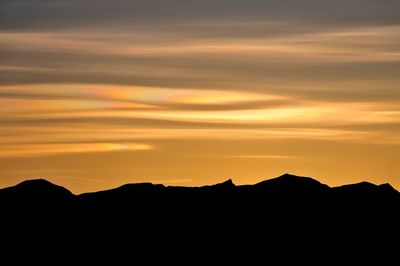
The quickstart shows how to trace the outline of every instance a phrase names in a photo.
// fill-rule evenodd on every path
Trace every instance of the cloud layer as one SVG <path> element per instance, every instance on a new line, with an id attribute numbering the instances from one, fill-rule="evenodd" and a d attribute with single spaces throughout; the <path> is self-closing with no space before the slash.
<path id="1" fill-rule="evenodd" d="M 307 142 L 310 147 L 319 143 L 318 154 L 332 160 L 330 153 L 323 153 L 330 142 L 343 143 L 346 152 L 356 145 L 383 147 L 400 145 L 400 15 L 400 2 L 396 0 L 356 0 L 352 1 L 308 0 L 252 0 L 188 1 L 178 0 L 120 1 L 92 0 L 5 0 L 0 3 L 0 136 L 1 161 L 18 160 L 4 165 L 30 164 L 37 156 L 74 156 L 64 160 L 74 160 L 83 154 L 108 153 L 151 154 L 166 174 L 180 160 L 187 158 L 207 158 L 210 167 L 222 158 L 229 161 L 270 160 L 291 162 L 318 158 L 299 143 Z M 210 154 L 191 154 L 191 149 L 179 150 L 179 141 L 195 148 L 200 141 Z M 226 146 L 214 151 L 215 141 L 227 141 L 238 149 L 225 153 Z M 152 174 L 147 161 L 136 170 L 158 181 L 160 176 Z M 116 177 L 120 164 L 110 157 L 110 176 Z M 291 152 L 265 151 L 265 143 L 272 146 L 279 142 L 282 150 Z M 374 152 L 358 153 L 348 160 L 356 164 L 358 156 L 372 158 Z M 394 156 L 391 151 L 385 149 L 381 156 L 389 163 Z M 176 153 L 178 160 L 162 164 L 162 159 Z M 303 162 L 295 169 L 315 169 Z M 177 176 L 179 180 L 189 180 L 184 176 Z M 299 153 L 293 152 L 292 146 L 298 148 Z M 248 145 L 252 147 L 248 150 L 240 148 Z M 273 169 L 283 169 L 276 164 Z M 258 145 L 249 145 L 254 140 Z"/>

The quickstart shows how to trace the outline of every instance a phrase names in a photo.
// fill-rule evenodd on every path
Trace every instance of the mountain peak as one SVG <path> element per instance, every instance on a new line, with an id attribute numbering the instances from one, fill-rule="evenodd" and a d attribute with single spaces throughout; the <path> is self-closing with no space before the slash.
<path id="1" fill-rule="evenodd" d="M 300 176 L 295 175 L 288 173 L 284 173 L 284 174 L 278 177 L 279 178 L 287 178 L 300 177 Z"/>
<path id="2" fill-rule="evenodd" d="M 285 174 L 275 178 L 265 180 L 258 183 L 255 185 L 259 185 L 271 182 L 287 182 L 294 183 L 292 182 L 301 183 L 312 183 L 319 184 L 323 185 L 320 182 L 310 177 L 299 176 L 290 174 L 289 173 L 285 173 Z"/>
<path id="3" fill-rule="evenodd" d="M 24 181 L 14 186 L 10 187 L 0 190 L 2 196 L 9 196 L 13 201 L 22 203 L 30 206 L 40 202 L 48 206 L 58 201 L 62 201 L 70 199 L 74 196 L 70 191 L 65 188 L 61 186 L 56 185 L 47 180 L 43 179 L 33 179 Z"/>
<path id="4" fill-rule="evenodd" d="M 72 194 L 70 191 L 63 187 L 55 184 L 45 179 L 30 179 L 32 180 L 27 180 L 20 183 L 12 187 L 11 187 L 7 189 L 17 190 L 15 191 L 33 192 L 42 193 L 46 191 L 56 191 L 60 193 L 68 194 Z"/>
<path id="5" fill-rule="evenodd" d="M 229 191 L 236 188 L 236 186 L 233 182 L 232 179 L 229 179 L 223 182 L 212 185 L 208 185 L 200 187 L 200 189 L 208 191 Z"/>
<path id="6" fill-rule="evenodd" d="M 215 184 L 215 186 L 231 187 L 235 187 L 235 185 L 232 180 L 233 179 L 229 179 L 221 183 Z"/>
<path id="7" fill-rule="evenodd" d="M 379 187 L 381 191 L 393 193 L 397 193 L 399 192 L 388 183 L 385 183 L 378 186 Z"/>
<path id="8" fill-rule="evenodd" d="M 48 186 L 46 187 L 58 186 L 45 179 L 29 179 L 31 180 L 27 180 L 23 181 L 15 186 L 16 187 L 23 187 L 34 186 L 43 187 Z"/>
<path id="9" fill-rule="evenodd" d="M 274 192 L 302 192 L 300 193 L 307 192 L 305 193 L 312 192 L 319 192 L 328 190 L 329 186 L 325 185 L 314 179 L 309 177 L 298 176 L 286 173 L 278 177 L 260 182 L 255 185 L 255 186 L 269 189 Z"/>

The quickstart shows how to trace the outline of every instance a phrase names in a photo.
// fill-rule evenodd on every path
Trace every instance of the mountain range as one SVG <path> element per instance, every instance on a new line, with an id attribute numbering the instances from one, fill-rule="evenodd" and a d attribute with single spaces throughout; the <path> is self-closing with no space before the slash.
<path id="1" fill-rule="evenodd" d="M 311 178 L 286 174 L 252 185 L 236 185 L 230 180 L 214 185 L 198 187 L 167 186 L 149 183 L 127 184 L 117 188 L 98 192 L 75 195 L 63 187 L 42 179 L 24 181 L 18 185 L 0 190 L 0 227 L 2 231 L 2 241 L 10 247 L 10 243 L 14 243 L 16 250 L 20 250 L 23 244 L 25 252 L 34 248 L 44 253 L 38 243 L 44 242 L 47 249 L 58 250 L 60 246 L 69 254 L 69 248 L 78 248 L 83 251 L 90 249 L 107 253 L 111 250 L 134 252 L 149 252 L 161 254 L 165 250 L 172 252 L 193 252 L 199 256 L 211 256 L 212 252 L 226 248 L 240 252 L 248 248 L 253 251 L 259 248 L 271 255 L 272 250 L 283 251 L 288 256 L 300 251 L 306 255 L 311 249 L 324 251 L 351 250 L 356 246 L 366 248 L 372 245 L 377 247 L 385 243 L 392 243 L 400 222 L 400 193 L 388 184 L 378 185 L 365 182 L 337 187 L 331 187 Z"/>
<path id="2" fill-rule="evenodd" d="M 284 175 L 252 185 L 235 185 L 230 179 L 222 183 L 208 186 L 194 187 L 165 186 L 160 184 L 144 183 L 128 184 L 109 190 L 75 195 L 65 188 L 54 184 L 44 179 L 28 180 L 11 187 L 0 189 L 0 205 L 3 210 L 14 211 L 45 211 L 60 212 L 99 211 L 116 210 L 121 209 L 134 211 L 149 208 L 178 210 L 181 208 L 185 209 L 189 205 L 213 209 L 223 203 L 225 209 L 240 208 L 246 205 L 253 206 L 275 208 L 299 206 L 308 210 L 324 204 L 334 206 L 347 207 L 357 203 L 359 208 L 384 203 L 381 207 L 395 204 L 400 208 L 400 193 L 389 184 L 376 185 L 368 182 L 364 182 L 336 187 L 330 187 L 312 178 L 297 176 L 289 174 Z"/>

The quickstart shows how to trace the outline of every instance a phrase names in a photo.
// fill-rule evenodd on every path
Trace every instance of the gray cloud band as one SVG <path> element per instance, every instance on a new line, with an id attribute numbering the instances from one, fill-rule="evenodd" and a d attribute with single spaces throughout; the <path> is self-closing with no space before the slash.
<path id="1" fill-rule="evenodd" d="M 145 1 L 135 0 L 56 0 L 3 0 L 0 6 L 0 24 L 2 29 L 31 28 L 39 29 L 50 28 L 79 27 L 83 25 L 115 23 L 119 24 L 140 23 L 149 24 L 170 23 L 195 19 L 199 20 L 218 19 L 255 19 L 262 20 L 266 18 L 283 20 L 298 21 L 326 24 L 368 25 L 387 24 L 398 24 L 400 20 L 398 13 L 400 3 L 396 0 L 354 0 L 350 1 L 340 0 L 333 1 L 329 0 L 266 0 L 262 1 L 256 0 L 222 0 L 218 1 L 210 0 L 197 1 L 177 0 L 149 0 Z"/>

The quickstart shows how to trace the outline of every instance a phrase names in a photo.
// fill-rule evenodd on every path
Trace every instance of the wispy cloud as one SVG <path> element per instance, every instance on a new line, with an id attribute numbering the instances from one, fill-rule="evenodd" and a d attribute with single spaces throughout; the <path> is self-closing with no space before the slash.
<path id="1" fill-rule="evenodd" d="M 48 52 L 58 52 L 82 54 L 106 55 L 123 56 L 127 57 L 134 56 L 192 56 L 190 57 L 213 55 L 241 57 L 242 56 L 255 56 L 259 60 L 268 58 L 269 61 L 280 62 L 284 61 L 297 62 L 349 62 L 372 61 L 390 62 L 399 60 L 400 56 L 397 44 L 400 38 L 400 26 L 374 26 L 362 27 L 317 29 L 320 31 L 301 33 L 296 32 L 282 36 L 257 35 L 253 36 L 242 36 L 237 33 L 231 37 L 212 36 L 208 38 L 196 39 L 188 32 L 188 36 L 183 35 L 163 35 L 164 29 L 149 31 L 132 30 L 128 28 L 119 32 L 111 31 L 100 31 L 96 33 L 97 38 L 87 39 L 88 34 L 93 34 L 93 30 L 86 32 L 17 32 L 0 32 L 2 39 L 1 43 L 6 50 L 24 52 L 29 51 L 33 53 Z M 271 27 L 271 23 L 258 23 L 257 27 Z M 153 72 L 146 65 L 143 70 Z M 235 25 L 224 24 L 228 29 Z M 248 28 L 254 27 L 254 23 L 249 23 Z M 246 22 L 240 25 L 245 29 Z M 159 38 L 148 38 L 153 35 Z M 286 27 L 294 26 L 287 23 Z M 93 66 L 95 70 L 100 66 Z M 170 73 L 173 73 L 173 69 L 169 69 Z M 135 72 L 141 69 L 136 67 Z M 124 69 L 117 70 L 123 73 Z M 272 27 L 278 26 L 272 23 Z M 111 72 L 116 70 L 110 69 Z"/>
<path id="2" fill-rule="evenodd" d="M 5 144 L 1 145 L 2 153 L 1 151 L 0 157 L 4 157 L 8 158 L 12 157 L 41 156 L 56 154 L 75 153 L 107 152 L 126 151 L 142 151 L 154 149 L 154 145 L 139 143 L 74 143 L 52 144 L 31 144 L 20 144 L 15 145 Z"/>
<path id="3" fill-rule="evenodd" d="M 268 155 L 262 154 L 264 155 L 211 155 L 197 156 L 193 156 L 191 157 L 200 158 L 221 158 L 221 159 L 225 158 L 236 159 L 263 159 L 282 160 L 287 160 L 298 159 L 302 158 L 298 156 L 282 155 Z"/>
<path id="4" fill-rule="evenodd" d="M 400 123 L 400 112 L 396 103 L 386 103 L 381 100 L 371 101 L 323 101 L 316 99 L 302 99 L 295 95 L 233 90 L 215 90 L 181 89 L 107 85 L 86 85 L 72 84 L 68 85 L 49 84 L 37 85 L 0 86 L 0 94 L 9 96 L 1 99 L 0 144 L 3 151 L 2 157 L 11 156 L 34 156 L 45 154 L 152 149 L 151 145 L 142 146 L 134 144 L 150 140 L 189 139 L 261 140 L 266 139 L 289 140 L 297 139 L 379 143 L 398 143 L 397 132 L 392 125 Z M 378 131 L 375 125 L 381 125 Z"/>

